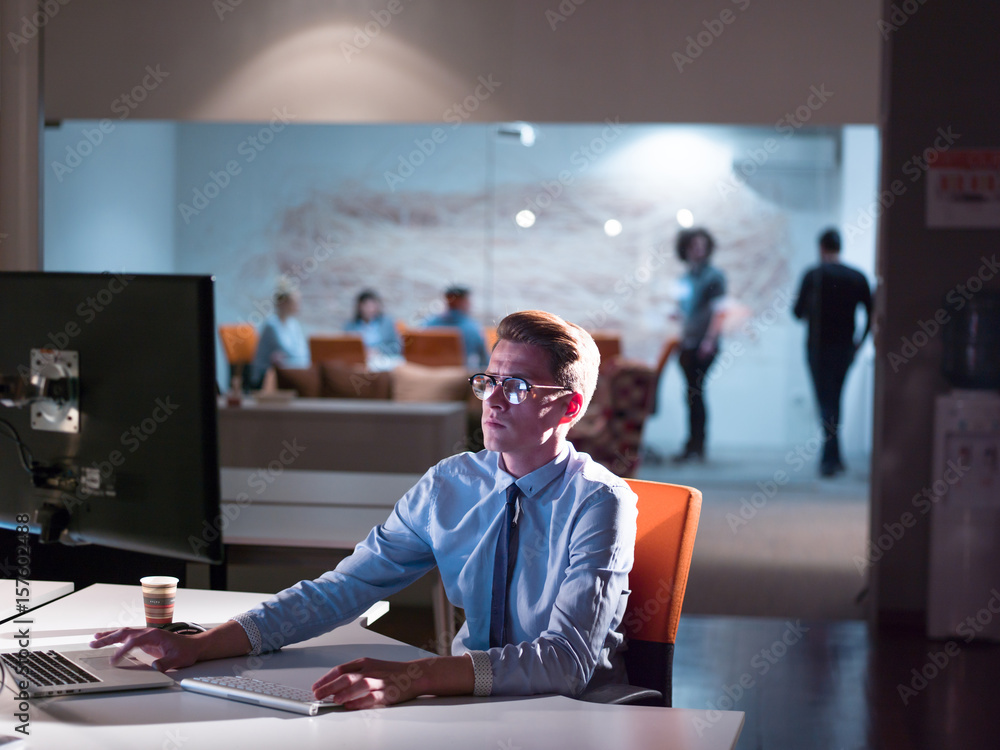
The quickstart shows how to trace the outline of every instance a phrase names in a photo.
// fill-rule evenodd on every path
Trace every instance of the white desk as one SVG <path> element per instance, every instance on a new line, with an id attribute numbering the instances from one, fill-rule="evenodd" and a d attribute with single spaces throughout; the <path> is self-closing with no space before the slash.
<path id="1" fill-rule="evenodd" d="M 220 747 L 282 747 L 411 748 L 558 749 L 671 747 L 680 750 L 729 750 L 734 746 L 743 723 L 743 713 L 596 705 L 562 697 L 421 699 L 390 708 L 358 712 L 335 711 L 313 718 L 190 693 L 175 686 L 167 689 L 99 696 L 69 697 L 33 702 L 29 710 L 31 748 L 167 748 L 171 750 L 216 750 Z M 423 651 L 364 629 L 357 621 L 325 635 L 269 655 L 208 662 L 174 673 L 178 680 L 183 676 L 232 673 L 235 667 L 251 667 L 249 674 L 306 688 L 332 666 L 362 655 L 403 661 L 428 655 Z M 34 646 L 87 642 L 92 631 L 142 621 L 139 588 L 97 584 L 34 612 Z M 213 624 L 262 600 L 266 595 L 231 592 L 180 590 L 177 602 L 177 619 Z M 0 735 L 13 735 L 14 696 L 7 690 L 0 699 Z M 13 642 L 9 626 L 0 626 L 0 645 Z"/>
<path id="2" fill-rule="evenodd" d="M 32 609 L 40 606 L 72 592 L 75 585 L 71 582 L 38 581 L 28 580 L 29 600 L 28 607 Z M 13 579 L 0 579 L 0 622 L 15 618 L 20 614 L 17 605 L 17 581 Z"/>

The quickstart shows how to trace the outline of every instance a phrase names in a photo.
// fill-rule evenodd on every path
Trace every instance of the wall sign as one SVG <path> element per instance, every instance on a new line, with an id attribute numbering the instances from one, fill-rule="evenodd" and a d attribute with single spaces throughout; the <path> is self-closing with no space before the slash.
<path id="1" fill-rule="evenodd" d="M 934 162 L 929 164 L 926 183 L 927 227 L 932 228 L 1000 228 L 1000 149 L 953 149 L 939 153 Z"/>

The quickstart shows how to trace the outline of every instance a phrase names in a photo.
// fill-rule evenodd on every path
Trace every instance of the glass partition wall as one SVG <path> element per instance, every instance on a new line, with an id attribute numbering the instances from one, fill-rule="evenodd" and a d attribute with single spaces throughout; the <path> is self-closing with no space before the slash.
<path id="1" fill-rule="evenodd" d="M 259 322 L 268 311 L 277 277 L 289 277 L 302 293 L 301 319 L 308 332 L 338 332 L 352 315 L 355 295 L 366 287 L 378 291 L 392 316 L 414 326 L 442 308 L 442 290 L 453 284 L 471 288 L 473 314 L 490 326 L 509 311 L 533 307 L 547 308 L 590 329 L 619 332 L 625 356 L 652 364 L 676 329 L 677 280 L 684 270 L 674 251 L 675 234 L 684 226 L 705 226 L 718 240 L 713 261 L 729 279 L 723 347 L 710 375 L 712 441 L 717 447 L 783 449 L 815 433 L 816 420 L 803 349 L 804 329 L 790 313 L 802 271 L 817 260 L 816 238 L 824 227 L 838 226 L 844 237 L 844 259 L 873 277 L 877 182 L 877 131 L 870 126 L 814 128 L 784 121 L 774 127 L 652 124 L 454 123 L 391 125 L 297 125 L 277 115 L 269 123 L 215 123 L 68 121 L 45 129 L 44 269 L 215 274 L 217 322 Z M 845 442 L 866 455 L 870 441 L 870 351 L 863 350 L 845 391 Z M 676 451 L 683 429 L 681 377 L 669 367 L 661 385 L 660 409 L 647 424 L 646 441 L 664 454 Z M 220 352 L 220 381 L 227 371 Z"/>

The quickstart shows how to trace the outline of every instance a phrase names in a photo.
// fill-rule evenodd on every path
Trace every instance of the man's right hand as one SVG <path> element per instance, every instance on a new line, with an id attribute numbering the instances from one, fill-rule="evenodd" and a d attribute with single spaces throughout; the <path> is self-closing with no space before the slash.
<path id="1" fill-rule="evenodd" d="M 193 637 L 178 634 L 150 627 L 151 628 L 124 628 L 96 633 L 93 641 L 89 644 L 92 649 L 121 643 L 120 647 L 111 658 L 111 663 L 116 664 L 131 650 L 138 648 L 156 659 L 151 665 L 160 672 L 190 666 L 199 660 L 199 648 Z"/>
<path id="2" fill-rule="evenodd" d="M 111 631 L 98 632 L 89 644 L 91 648 L 99 648 L 115 644 L 121 644 L 111 659 L 114 664 L 135 647 L 154 657 L 153 667 L 161 672 L 190 666 L 199 661 L 245 655 L 251 650 L 251 644 L 242 626 L 234 621 L 228 621 L 219 626 L 195 635 L 181 635 L 156 628 L 123 628 Z"/>

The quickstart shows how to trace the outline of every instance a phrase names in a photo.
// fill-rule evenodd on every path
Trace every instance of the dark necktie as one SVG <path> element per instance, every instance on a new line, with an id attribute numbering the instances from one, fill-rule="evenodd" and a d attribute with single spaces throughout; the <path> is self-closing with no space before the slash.
<path id="1" fill-rule="evenodd" d="M 512 484 L 508 491 L 504 523 L 501 527 L 496 548 L 493 578 L 490 627 L 490 647 L 504 646 L 506 639 L 506 606 L 512 572 L 517 553 L 517 527 L 515 520 L 519 492 L 516 484 Z"/>

